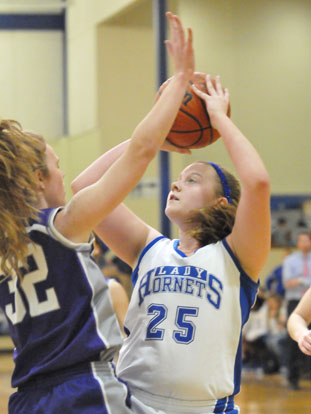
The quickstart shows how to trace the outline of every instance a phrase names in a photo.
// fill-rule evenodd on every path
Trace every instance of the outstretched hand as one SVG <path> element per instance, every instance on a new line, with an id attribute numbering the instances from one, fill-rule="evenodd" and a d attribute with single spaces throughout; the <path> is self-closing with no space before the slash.
<path id="1" fill-rule="evenodd" d="M 194 85 L 192 85 L 193 91 L 205 102 L 207 111 L 210 117 L 212 124 L 216 123 L 212 121 L 215 121 L 219 116 L 227 114 L 229 106 L 229 92 L 227 88 L 223 89 L 220 81 L 220 77 L 216 75 L 215 82 L 215 88 L 212 82 L 210 75 L 206 75 L 206 84 L 208 93 L 205 93 L 200 90 Z"/>
<path id="2" fill-rule="evenodd" d="M 171 39 L 165 41 L 167 48 L 168 53 L 172 59 L 175 71 L 175 74 L 181 74 L 185 75 L 189 80 L 193 74 L 194 68 L 194 62 L 193 39 L 192 32 L 191 28 L 187 28 L 188 36 L 186 40 L 184 29 L 179 17 L 169 12 L 165 14 L 168 18 L 171 32 Z"/>

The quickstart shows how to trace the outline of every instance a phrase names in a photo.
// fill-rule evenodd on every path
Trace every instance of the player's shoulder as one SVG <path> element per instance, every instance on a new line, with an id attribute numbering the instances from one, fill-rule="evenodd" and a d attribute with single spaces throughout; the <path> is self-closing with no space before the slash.
<path id="1" fill-rule="evenodd" d="M 30 235 L 34 232 L 39 232 L 48 233 L 48 229 L 53 221 L 55 216 L 59 210 L 59 208 L 45 208 L 47 209 L 43 209 L 39 210 L 36 216 L 30 219 L 28 225 L 27 230 Z"/>
<path id="2" fill-rule="evenodd" d="M 174 240 L 170 239 L 159 233 L 149 240 L 148 241 L 145 246 L 144 251 L 145 252 L 153 248 L 164 248 L 164 246 L 174 245 L 173 244 Z"/>
<path id="3" fill-rule="evenodd" d="M 35 219 L 31 219 L 30 221 L 30 225 L 35 225 L 35 224 L 44 226 L 48 226 L 51 221 L 53 221 L 53 219 L 57 213 L 61 208 L 45 208 L 47 209 L 43 209 L 39 210 L 37 217 Z"/>

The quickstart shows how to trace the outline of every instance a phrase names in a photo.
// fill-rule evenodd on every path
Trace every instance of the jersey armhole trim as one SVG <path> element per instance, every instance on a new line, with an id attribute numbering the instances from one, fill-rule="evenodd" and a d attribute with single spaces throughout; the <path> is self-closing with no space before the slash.
<path id="1" fill-rule="evenodd" d="M 232 259 L 235 265 L 240 272 L 241 277 L 244 282 L 252 286 L 252 287 L 257 289 L 260 283 L 259 279 L 258 282 L 254 282 L 249 275 L 245 272 L 240 263 L 238 259 L 233 252 L 226 239 L 224 239 L 223 238 L 222 243 Z"/>
<path id="2" fill-rule="evenodd" d="M 58 207 L 52 211 L 48 218 L 48 232 L 55 238 L 65 246 L 80 252 L 87 251 L 91 251 L 92 247 L 92 244 L 94 237 L 90 241 L 89 243 L 76 243 L 71 241 L 65 237 L 55 228 L 54 224 L 54 220 L 58 212 L 62 210 L 64 208 L 62 207 Z"/>
<path id="3" fill-rule="evenodd" d="M 165 238 L 165 236 L 161 235 L 152 240 L 149 244 L 145 246 L 140 255 L 136 266 L 131 276 L 133 286 L 135 286 L 138 276 L 138 272 L 139 266 L 144 256 L 151 247 L 160 240 Z"/>

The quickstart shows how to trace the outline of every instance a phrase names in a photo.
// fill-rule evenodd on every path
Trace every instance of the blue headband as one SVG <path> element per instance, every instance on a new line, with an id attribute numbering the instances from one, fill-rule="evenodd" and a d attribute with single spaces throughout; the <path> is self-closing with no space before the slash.
<path id="1" fill-rule="evenodd" d="M 216 164 L 212 162 L 208 162 L 215 170 L 221 181 L 222 186 L 224 194 L 224 195 L 228 201 L 229 204 L 232 204 L 231 191 L 226 177 L 221 168 Z"/>

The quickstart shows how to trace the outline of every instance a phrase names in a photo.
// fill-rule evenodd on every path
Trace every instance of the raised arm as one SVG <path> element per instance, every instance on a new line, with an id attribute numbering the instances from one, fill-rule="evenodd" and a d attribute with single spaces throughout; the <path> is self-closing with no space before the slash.
<path id="1" fill-rule="evenodd" d="M 115 230 L 114 239 L 118 245 L 122 245 L 126 233 L 126 249 L 130 250 L 133 246 L 131 237 L 133 237 L 136 251 L 146 243 L 150 228 L 123 207 L 119 205 L 140 180 L 148 165 L 161 147 L 175 119 L 186 89 L 187 84 L 194 70 L 194 59 L 192 45 L 192 31 L 188 28 L 188 39 L 185 38 L 184 30 L 179 18 L 171 13 L 167 13 L 171 30 L 171 40 L 167 41 L 167 49 L 174 63 L 175 73 L 171 80 L 152 109 L 137 127 L 130 140 L 117 147 L 96 161 L 75 180 L 72 186 L 74 191 L 78 191 L 59 219 L 56 224 L 64 235 L 75 241 L 80 240 L 82 234 L 85 239 L 89 236 L 90 230 L 95 228 L 101 222 L 114 210 L 113 214 L 107 219 L 107 227 L 100 226 L 98 234 L 106 240 L 106 228 Z M 131 265 L 133 264 L 133 258 L 125 257 L 121 253 L 121 258 Z M 135 232 L 126 230 L 136 228 Z"/>
<path id="2" fill-rule="evenodd" d="M 223 90 L 219 77 L 216 77 L 216 85 L 214 89 L 210 77 L 207 75 L 207 86 L 209 95 L 203 93 L 194 87 L 194 91 L 206 102 L 207 109 L 209 113 L 213 127 L 219 131 L 227 151 L 235 167 L 241 182 L 241 198 L 237 210 L 235 222 L 232 232 L 227 239 L 230 246 L 238 258 L 245 271 L 257 282 L 259 273 L 266 261 L 270 250 L 271 229 L 270 220 L 270 182 L 268 173 L 259 155 L 253 146 L 226 114 L 229 101 L 229 94 L 227 89 Z"/>
<path id="3" fill-rule="evenodd" d="M 293 340 L 297 342 L 299 347 L 301 351 L 307 355 L 311 355 L 311 330 L 307 328 L 311 321 L 311 288 L 309 288 L 304 295 L 295 309 L 290 316 L 287 323 L 287 328 L 289 333 Z"/>

